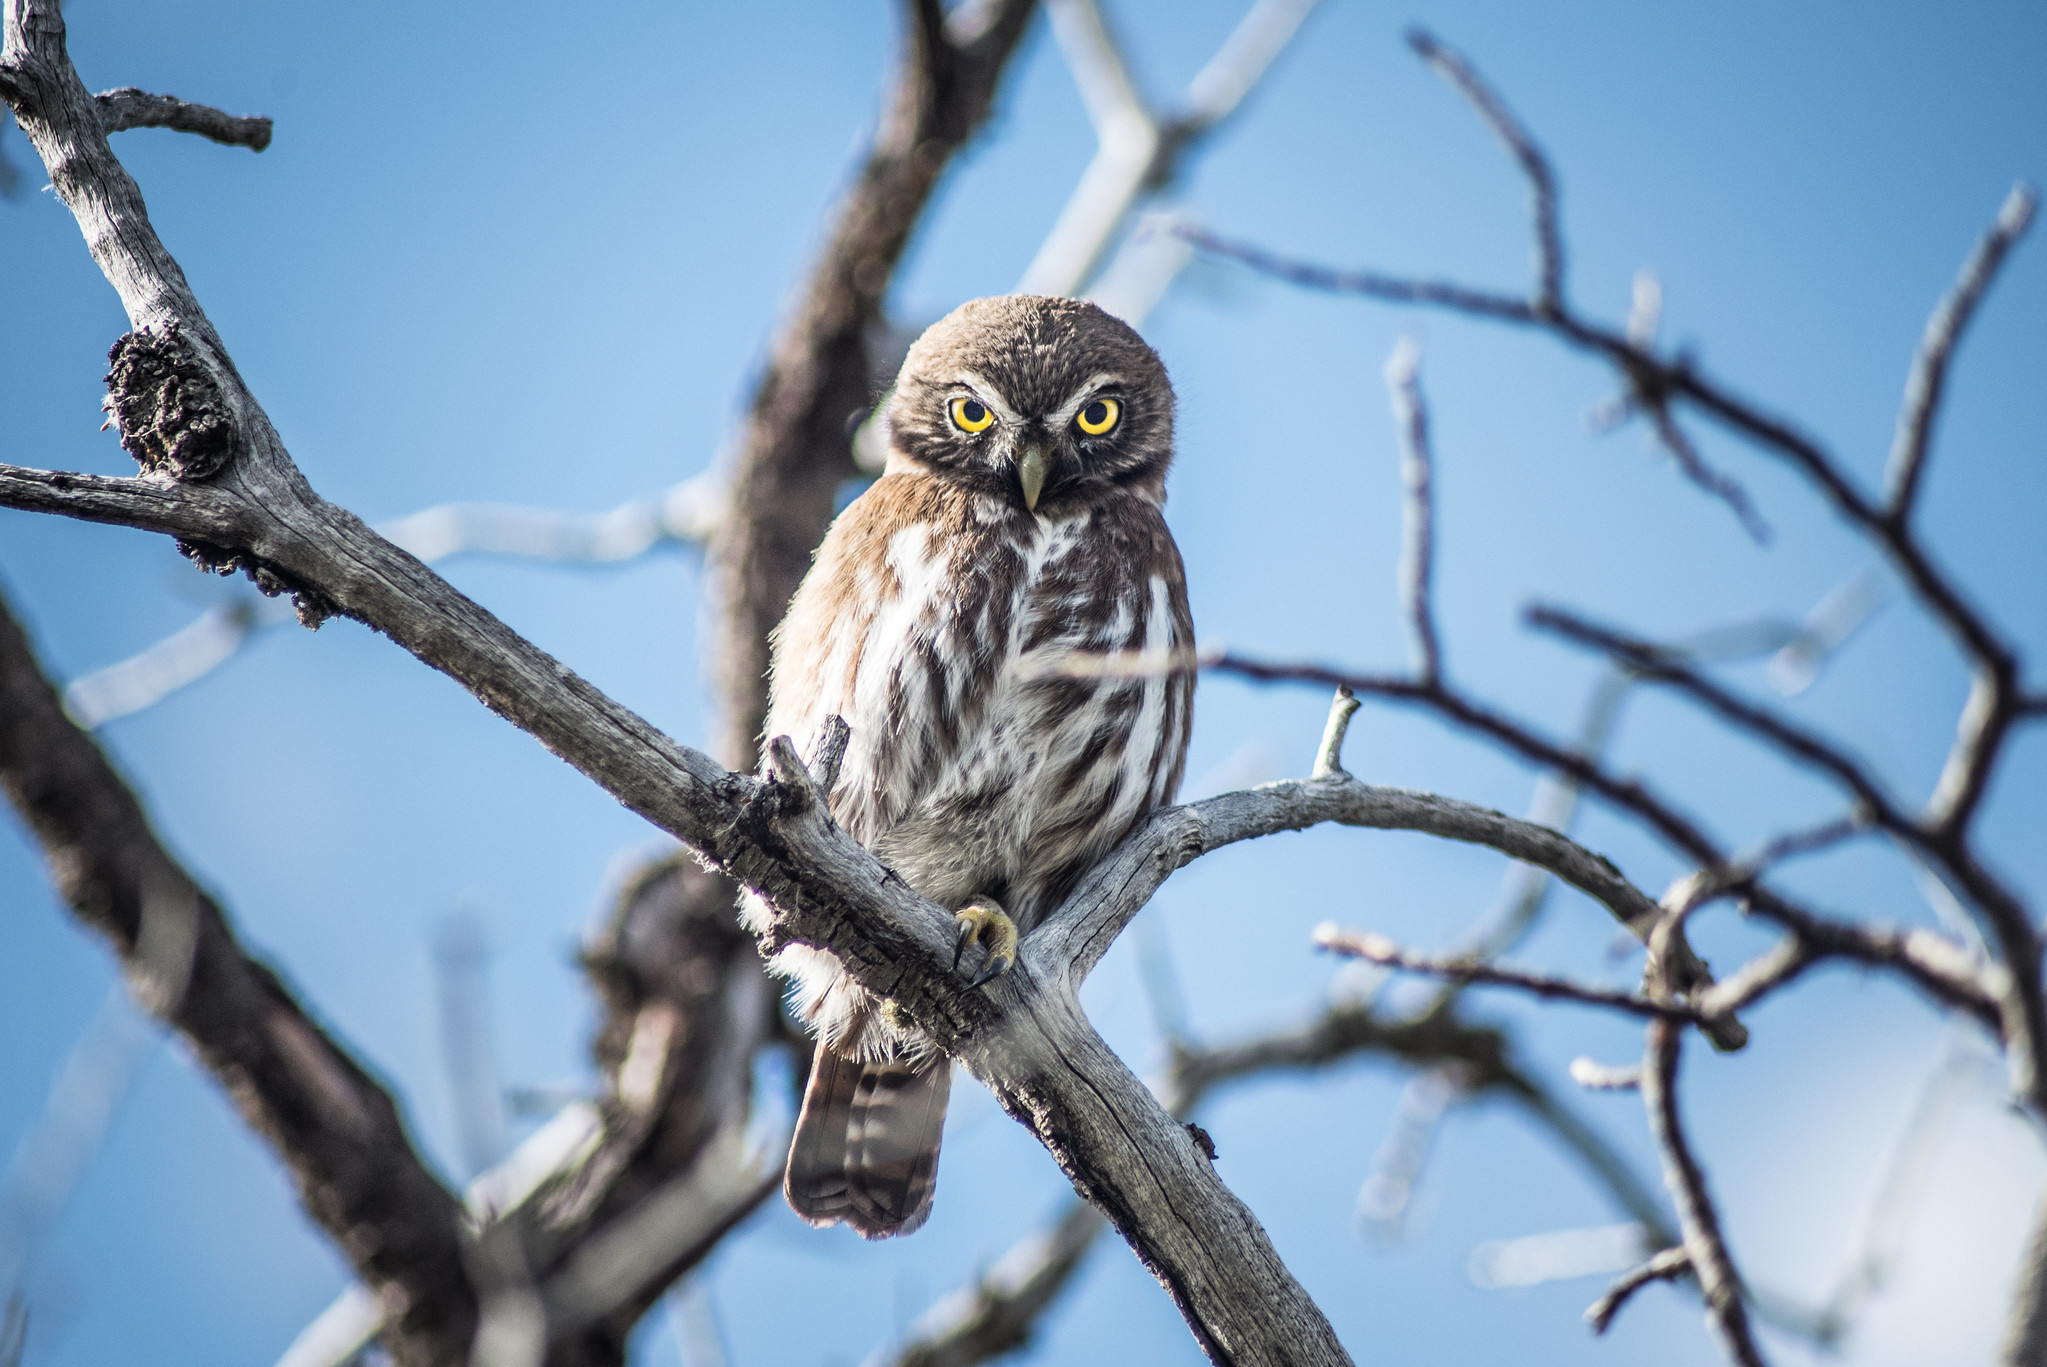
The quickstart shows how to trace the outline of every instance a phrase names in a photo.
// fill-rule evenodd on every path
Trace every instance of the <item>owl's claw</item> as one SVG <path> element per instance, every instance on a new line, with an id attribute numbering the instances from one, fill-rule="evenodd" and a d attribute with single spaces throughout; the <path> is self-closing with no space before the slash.
<path id="1" fill-rule="evenodd" d="M 954 965 L 956 971 L 968 946 L 979 942 L 986 946 L 987 957 L 980 971 L 970 982 L 970 986 L 980 986 L 1013 967 L 1018 944 L 1018 933 L 1014 923 L 990 898 L 977 899 L 956 913 L 957 932 Z"/>

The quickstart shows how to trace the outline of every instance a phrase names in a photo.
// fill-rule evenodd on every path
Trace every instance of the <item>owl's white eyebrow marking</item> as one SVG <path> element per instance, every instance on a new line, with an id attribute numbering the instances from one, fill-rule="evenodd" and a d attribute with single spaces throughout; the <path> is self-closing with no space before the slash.
<path id="1" fill-rule="evenodd" d="M 961 370 L 954 378 L 954 382 L 967 387 L 1006 424 L 1013 426 L 1021 423 L 1021 417 L 1004 399 L 999 391 L 984 377 L 970 370 Z"/>
<path id="2" fill-rule="evenodd" d="M 1062 427 L 1072 419 L 1094 394 L 1107 385 L 1119 382 L 1124 378 L 1119 374 L 1111 372 L 1100 372 L 1086 379 L 1065 403 L 1051 415 L 1053 426 Z"/>

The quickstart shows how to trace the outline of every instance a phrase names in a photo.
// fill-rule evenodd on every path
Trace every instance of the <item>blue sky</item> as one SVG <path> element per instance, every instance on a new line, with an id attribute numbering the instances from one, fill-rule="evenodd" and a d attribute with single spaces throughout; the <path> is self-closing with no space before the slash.
<path id="1" fill-rule="evenodd" d="M 75 0 L 68 17 L 82 75 L 276 117 L 276 145 L 259 156 L 155 130 L 117 139 L 159 229 L 315 487 L 374 521 L 456 497 L 600 510 L 708 467 L 729 435 L 769 332 L 872 119 L 896 32 L 888 4 L 311 6 Z M 1325 3 L 1265 87 L 1197 163 L 1178 200 L 1216 230 L 1326 261 L 1522 288 L 1528 260 L 1521 182 L 1480 124 L 1399 40 L 1421 21 L 1476 60 L 1543 139 L 1559 169 L 1575 299 L 1618 319 L 1639 268 L 1663 281 L 1667 338 L 1877 479 L 1923 319 L 2014 180 L 2047 181 L 2047 12 L 2011 4 Z M 1760 548 L 1631 429 L 1589 432 L 1610 377 L 1535 338 L 1351 300 L 1310 297 L 1208 263 L 1191 270 L 1146 326 L 1180 390 L 1182 444 L 1170 504 L 1202 635 L 1244 651 L 1392 668 L 1407 658 L 1393 595 L 1398 483 L 1380 366 L 1403 331 L 1420 337 L 1438 450 L 1439 613 L 1456 676 L 1557 733 L 1572 727 L 1596 666 L 1517 625 L 1524 603 L 1555 600 L 1660 637 L 1759 614 L 1796 615 L 1873 561 L 1784 470 L 1702 429 L 1703 450 L 1746 483 L 1778 534 Z M 423 1145 L 460 1175 L 435 1040 L 429 946 L 444 916 L 468 906 L 489 934 L 501 1066 L 519 1084 L 583 1081 L 591 1011 L 570 958 L 625 856 L 657 846 L 653 831 L 451 685 L 354 623 L 270 633 L 218 674 L 103 733 L 173 845 L 325 1020 L 401 1093 Z M 1320 1079 L 1246 1085 L 1208 1109 L 1222 1164 L 1360 1361 L 1713 1362 L 1694 1302 L 1652 1290 L 1599 1342 L 1577 1320 L 1598 1281 L 1480 1292 L 1463 1270 L 1477 1243 L 1620 1218 L 1553 1147 L 1510 1112 L 1482 1104 L 1449 1117 L 1404 1239 L 1363 1238 L 1352 1214 L 1403 1079 L 1365 1062 Z M 31 1363 L 269 1363 L 346 1274 L 207 1077 L 175 1043 L 157 1051 L 37 1262 Z M 1844 1268 L 1894 1132 L 1957 1029 L 1890 983 L 1835 970 L 1756 1013 L 1747 1054 L 1689 1057 L 1685 1093 L 1740 1257 L 1759 1282 L 1817 1297 Z M 1213 1039 L 1301 1018 L 1323 1001 L 1333 967 L 1307 944 L 1325 918 L 1443 947 L 1489 903 L 1501 862 L 1415 837 L 1322 830 L 1216 854 L 1174 880 L 1146 917 L 1173 954 L 1196 1030 Z M 854 1363 L 1056 1207 L 1066 1185 L 1036 1144 L 968 1082 L 957 1089 L 936 1216 L 916 1238 L 873 1248 L 767 1210 L 712 1265 L 709 1284 L 738 1363 Z M 2044 643 L 2047 251 L 2022 246 L 1963 347 L 1924 511 L 1943 560 L 2024 650 Z M 1897 1281 L 1847 1348 L 1848 1362 L 1988 1361 L 2012 1258 L 2047 1164 L 1990 1087 L 1963 1106 L 1912 1227 Z M 131 468 L 98 414 L 105 351 L 126 323 L 40 169 L 0 212 L 0 460 L 112 473 Z M 948 180 L 892 298 L 899 317 L 921 320 L 1015 282 L 1094 146 L 1070 80 L 1042 26 L 1030 39 L 989 132 Z M 685 742 L 704 738 L 697 561 L 678 551 L 603 571 L 464 560 L 449 576 L 539 644 Z M 145 535 L 0 512 L 0 580 L 63 678 L 124 658 L 230 592 Z M 105 952 L 68 922 L 16 827 L 0 831 L 0 1149 L 24 1133 L 115 978 Z M 1913 796 L 1937 771 L 1966 682 L 1938 632 L 1896 594 L 1814 688 L 1783 705 L 1832 729 Z M 1662 698 L 1632 705 L 1615 760 L 1655 776 L 1734 844 L 1834 811 L 1824 789 Z M 1197 1361 L 1171 1306 L 1123 1248 L 1104 1243 L 1038 1351 L 1043 1362 Z M 1532 776 L 1418 716 L 1370 707 L 1352 733 L 1356 773 L 1521 811 Z M 1204 680 L 1189 772 L 1260 752 L 1271 775 L 1306 771 L 1325 699 Z M 1176 90 L 1236 22 L 1239 0 L 1121 1 L 1109 11 L 1148 90 Z M 2015 745 L 1984 821 L 1990 854 L 2023 887 L 2047 889 L 2041 738 Z M 1812 861 L 1794 881 L 1824 905 L 1882 920 L 1930 918 L 1896 860 L 1872 848 Z M 1577 1053 L 1626 1059 L 1636 1032 L 1588 1013 L 1482 996 L 1477 1014 L 1515 1024 L 1550 1077 Z M 1524 959 L 1619 981 L 1610 925 L 1581 898 L 1559 898 Z M 1128 945 L 1089 984 L 1089 1010 L 1134 1065 L 1158 1056 Z M 1595 811 L 1580 833 L 1652 889 L 1679 870 L 1633 827 Z M 1651 1172 L 1638 1106 L 1588 1095 L 1576 1104 Z M 1719 964 L 1765 943 L 1722 912 L 1699 936 Z M 636 1351 L 663 1367 L 677 1355 L 657 1315 Z M 0 147 L 18 169 L 31 155 L 10 125 Z"/>

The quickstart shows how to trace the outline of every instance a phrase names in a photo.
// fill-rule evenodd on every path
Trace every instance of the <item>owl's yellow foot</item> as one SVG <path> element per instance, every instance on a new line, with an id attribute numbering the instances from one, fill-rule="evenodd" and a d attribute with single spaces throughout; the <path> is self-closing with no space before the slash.
<path id="1" fill-rule="evenodd" d="M 962 958 L 970 945 L 980 943 L 985 946 L 987 955 L 981 971 L 971 980 L 972 987 L 984 984 L 1013 966 L 1018 944 L 1018 932 L 1013 921 L 991 898 L 978 897 L 955 914 L 957 929 L 954 969 L 958 969 Z"/>

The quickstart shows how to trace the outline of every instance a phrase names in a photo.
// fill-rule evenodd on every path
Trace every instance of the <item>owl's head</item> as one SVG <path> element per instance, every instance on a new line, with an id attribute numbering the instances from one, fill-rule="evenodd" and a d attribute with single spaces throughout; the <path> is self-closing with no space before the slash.
<path id="1" fill-rule="evenodd" d="M 1066 298 L 1016 295 L 972 300 L 929 328 L 908 352 L 889 407 L 892 469 L 905 463 L 1032 510 L 1053 513 L 1086 506 L 1120 488 L 1161 503 L 1172 452 L 1174 400 L 1167 374 L 1157 355 L 1131 327 L 1092 304 Z"/>

